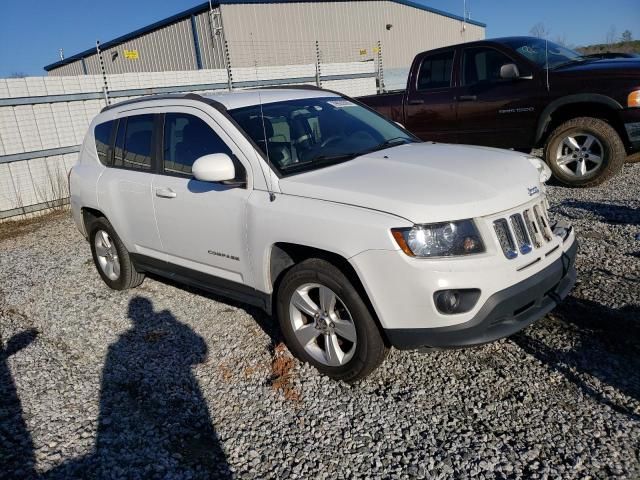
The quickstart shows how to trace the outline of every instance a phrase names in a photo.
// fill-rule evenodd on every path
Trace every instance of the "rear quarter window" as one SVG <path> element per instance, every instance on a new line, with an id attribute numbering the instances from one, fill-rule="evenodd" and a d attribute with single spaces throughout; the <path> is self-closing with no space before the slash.
<path id="1" fill-rule="evenodd" d="M 110 146 L 112 133 L 114 124 L 113 120 L 97 125 L 94 129 L 94 135 L 96 148 L 99 161 L 105 166 L 109 166 L 111 163 L 111 150 Z"/>

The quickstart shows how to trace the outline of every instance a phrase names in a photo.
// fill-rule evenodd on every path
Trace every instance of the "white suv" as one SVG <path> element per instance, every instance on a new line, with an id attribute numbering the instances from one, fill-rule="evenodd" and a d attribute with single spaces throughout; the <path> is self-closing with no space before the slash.
<path id="1" fill-rule="evenodd" d="M 334 92 L 310 88 L 278 88 L 202 96 L 197 95 L 149 97 L 108 106 L 93 120 L 69 180 L 74 221 L 90 243 L 97 271 L 111 289 L 125 289 L 139 285 L 148 271 L 255 305 L 276 315 L 290 351 L 333 378 L 351 382 L 367 375 L 382 362 L 390 346 L 405 349 L 464 347 L 490 342 L 518 331 L 549 312 L 568 293 L 575 281 L 575 236 L 570 226 L 552 225 L 547 214 L 544 183 L 548 170 L 540 160 L 504 150 L 419 142 L 412 134 L 357 102 Z"/>

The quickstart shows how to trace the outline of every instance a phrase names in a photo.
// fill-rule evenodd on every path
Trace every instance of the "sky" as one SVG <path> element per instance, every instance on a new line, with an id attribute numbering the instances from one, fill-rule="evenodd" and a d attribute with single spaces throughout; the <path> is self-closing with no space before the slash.
<path id="1" fill-rule="evenodd" d="M 61 47 L 67 57 L 94 46 L 97 39 L 104 42 L 202 3 L 198 0 L 155 1 L 151 0 L 111 0 L 98 2 L 90 0 L 0 0 L 0 77 L 6 77 L 16 73 L 31 75 L 45 75 L 43 66 L 58 60 Z M 626 29 L 632 31 L 634 39 L 640 39 L 640 0 L 611 0 L 603 1 L 581 0 L 469 0 L 471 18 L 487 24 L 486 38 L 509 35 L 526 35 L 536 23 L 543 22 L 550 31 L 550 40 L 561 37 L 569 44 L 576 46 L 604 42 L 608 32 L 613 26 L 619 35 Z M 461 15 L 463 10 L 463 0 L 425 0 L 429 6 Z"/>

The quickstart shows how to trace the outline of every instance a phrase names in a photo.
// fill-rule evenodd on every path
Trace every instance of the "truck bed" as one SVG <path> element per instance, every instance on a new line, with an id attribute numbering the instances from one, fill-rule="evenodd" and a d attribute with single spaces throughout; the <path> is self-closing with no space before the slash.
<path id="1" fill-rule="evenodd" d="M 404 121 L 403 110 L 403 101 L 406 90 L 396 90 L 380 94 L 358 97 L 357 100 L 372 108 L 391 120 L 402 123 Z"/>

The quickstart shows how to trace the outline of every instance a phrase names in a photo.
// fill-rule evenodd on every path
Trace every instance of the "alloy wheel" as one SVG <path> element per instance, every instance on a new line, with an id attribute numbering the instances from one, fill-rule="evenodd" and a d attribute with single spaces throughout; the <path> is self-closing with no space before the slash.
<path id="1" fill-rule="evenodd" d="M 578 133 L 566 136 L 558 146 L 555 161 L 562 172 L 569 176 L 578 178 L 591 176 L 597 172 L 601 167 L 603 162 L 605 152 L 602 144 L 598 138 L 591 134 L 585 133 Z"/>
<path id="2" fill-rule="evenodd" d="M 317 361 L 325 365 L 335 367 L 342 366 L 349 362 L 355 353 L 357 342 L 357 331 L 352 317 L 344 303 L 336 293 L 324 285 L 312 283 L 308 283 L 297 288 L 291 298 L 289 308 L 290 321 L 297 340 L 307 353 Z"/>
<path id="3" fill-rule="evenodd" d="M 94 243 L 97 261 L 103 273 L 111 280 L 116 281 L 120 276 L 120 262 L 115 244 L 107 232 L 103 230 L 98 230 L 95 235 L 94 239 Z"/>

